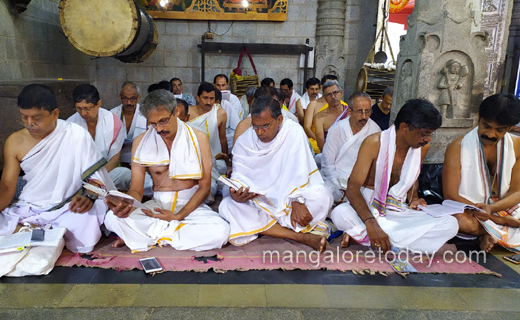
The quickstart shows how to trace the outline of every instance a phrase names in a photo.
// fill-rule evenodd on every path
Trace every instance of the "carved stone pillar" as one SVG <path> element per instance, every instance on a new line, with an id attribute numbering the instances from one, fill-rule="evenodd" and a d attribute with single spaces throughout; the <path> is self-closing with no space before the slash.
<path id="1" fill-rule="evenodd" d="M 347 0 L 318 0 L 317 24 L 316 29 L 316 77 L 320 78 L 326 74 L 333 74 L 343 78 L 345 69 L 344 44 L 346 10 Z"/>
<path id="2" fill-rule="evenodd" d="M 501 80 L 504 74 L 504 68 L 506 56 L 506 49 L 509 32 L 510 18 L 513 7 L 512 3 L 508 0 L 482 0 L 482 14 L 481 31 L 486 31 L 489 35 L 489 40 L 485 49 L 487 56 L 487 74 L 484 86 L 484 98 L 494 94 L 500 92 L 502 83 Z"/>
<path id="3" fill-rule="evenodd" d="M 517 77 L 517 71 L 519 67 L 520 53 L 520 0 L 514 0 L 512 11 L 511 22 L 509 28 L 509 33 L 506 59 L 506 63 L 504 79 L 504 85 L 502 89 L 502 93 L 513 93 L 515 92 Z"/>
<path id="4" fill-rule="evenodd" d="M 412 14 L 408 19 L 408 30 L 406 35 L 401 38 L 400 49 L 397 65 L 392 114 L 393 119 L 406 100 L 413 98 L 425 98 L 431 101 L 441 112 L 443 119 L 443 125 L 433 140 L 428 157 L 428 162 L 442 162 L 446 146 L 456 137 L 465 133 L 476 124 L 479 104 L 482 100 L 486 75 L 487 56 L 485 50 L 488 45 L 487 33 L 480 31 L 481 17 L 481 6 L 479 0 L 439 0 L 433 1 L 417 0 Z"/>

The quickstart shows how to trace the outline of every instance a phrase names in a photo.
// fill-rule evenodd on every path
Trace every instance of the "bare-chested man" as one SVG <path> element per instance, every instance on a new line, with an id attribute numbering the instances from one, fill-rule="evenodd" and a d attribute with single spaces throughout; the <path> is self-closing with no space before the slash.
<path id="1" fill-rule="evenodd" d="M 520 253 L 520 211 L 519 207 L 520 199 L 520 137 L 508 133 L 511 127 L 520 121 L 520 100 L 512 94 L 496 94 L 485 99 L 480 105 L 478 126 L 464 136 L 460 137 L 451 143 L 446 150 L 443 168 L 443 192 L 445 198 L 480 207 L 485 212 L 469 211 L 454 216 L 459 220 L 460 232 L 481 237 L 480 248 L 488 252 L 497 243 L 509 250 Z"/>
<path id="2" fill-rule="evenodd" d="M 179 120 L 176 98 L 171 92 L 160 89 L 152 92 L 144 99 L 142 110 L 148 121 L 153 128 L 136 138 L 133 145 L 132 180 L 131 187 L 127 194 L 140 201 L 142 197 L 145 172 L 150 171 L 154 184 L 154 192 L 153 199 L 145 203 L 151 210 L 132 210 L 132 206 L 121 202 L 116 205 L 108 204 L 111 209 L 105 220 L 106 227 L 117 234 L 121 239 L 115 242 L 114 246 L 126 245 L 133 251 L 147 251 L 157 244 L 168 244 L 178 250 L 206 250 L 219 248 L 226 243 L 229 236 L 229 225 L 215 212 L 203 203 L 210 191 L 212 160 L 208 137 L 204 133 L 192 128 Z"/>
<path id="3" fill-rule="evenodd" d="M 280 88 L 284 94 L 285 98 L 284 103 L 289 112 L 293 113 L 291 114 L 296 114 L 296 103 L 301 97 L 293 88 L 293 84 L 292 80 L 288 78 L 285 78 L 281 80 L 280 84 Z"/>
<path id="4" fill-rule="evenodd" d="M 395 120 L 395 125 L 380 133 L 372 134 L 365 139 L 360 148 L 357 160 L 348 181 L 346 193 L 349 202 L 338 205 L 331 213 L 331 217 L 336 226 L 345 232 L 342 245 L 347 246 L 351 238 L 363 245 L 380 248 L 385 252 L 394 247 L 398 249 L 408 249 L 421 252 L 434 253 L 448 240 L 456 235 L 458 228 L 457 220 L 451 216 L 435 218 L 418 209 L 418 205 L 426 205 L 425 200 L 417 197 L 418 180 L 421 164 L 428 150 L 432 135 L 441 125 L 442 119 L 436 108 L 427 100 L 416 99 L 407 101 L 400 110 Z"/>
<path id="5" fill-rule="evenodd" d="M 306 91 L 296 103 L 296 113 L 299 123 L 303 126 L 304 116 L 309 103 L 321 97 L 320 90 L 320 80 L 316 78 L 309 78 L 306 82 L 305 87 L 306 85 Z"/>
<path id="6" fill-rule="evenodd" d="M 0 186 L 0 236 L 12 234 L 24 223 L 41 226 L 63 227 L 67 229 L 65 236 L 65 246 L 73 252 L 90 252 L 101 236 L 100 228 L 107 210 L 105 202 L 81 194 L 82 182 L 89 179 L 91 183 L 110 189 L 114 187 L 104 167 L 107 161 L 98 150 L 88 131 L 77 125 L 58 119 L 59 114 L 56 97 L 50 88 L 37 84 L 25 86 L 18 97 L 18 104 L 22 122 L 25 128 L 10 135 L 6 142 L 4 150 L 4 166 Z M 9 207 L 14 196 L 21 169 L 25 172 L 23 179 L 27 181 L 16 203 Z"/>

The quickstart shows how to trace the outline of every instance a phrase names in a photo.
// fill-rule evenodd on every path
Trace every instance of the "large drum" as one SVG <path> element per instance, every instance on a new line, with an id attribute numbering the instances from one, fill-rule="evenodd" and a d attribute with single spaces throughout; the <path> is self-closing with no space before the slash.
<path id="1" fill-rule="evenodd" d="M 121 61 L 135 63 L 144 61 L 156 48 L 158 41 L 158 32 L 152 18 L 132 0 L 60 0 L 60 22 L 66 37 L 76 48 L 86 54 L 96 57 L 113 57 Z"/>

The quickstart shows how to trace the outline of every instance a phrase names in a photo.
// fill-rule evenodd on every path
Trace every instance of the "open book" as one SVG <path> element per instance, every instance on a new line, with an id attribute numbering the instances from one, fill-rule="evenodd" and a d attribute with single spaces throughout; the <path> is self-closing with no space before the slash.
<path id="1" fill-rule="evenodd" d="M 106 191 L 98 187 L 83 181 L 83 187 L 88 190 L 98 195 L 99 199 L 105 199 L 112 203 L 112 204 L 116 205 L 120 202 L 128 203 L 133 205 L 133 207 L 141 209 L 152 210 L 140 202 L 129 195 L 123 193 L 116 190 Z"/>
<path id="2" fill-rule="evenodd" d="M 459 202 L 451 200 L 445 200 L 440 204 L 436 204 L 425 206 L 419 205 L 418 207 L 423 211 L 429 214 L 434 217 L 439 217 L 461 213 L 462 213 L 467 209 L 480 211 L 484 212 L 483 210 L 474 206 Z"/>
<path id="3" fill-rule="evenodd" d="M 18 250 L 19 249 L 30 246 L 46 246 L 57 247 L 59 243 L 60 239 L 62 239 L 66 231 L 66 228 L 57 228 L 45 230 L 44 241 L 31 241 L 32 232 L 20 232 L 6 236 L 0 237 L 0 253 L 5 253 Z"/>
<path id="4" fill-rule="evenodd" d="M 244 190 L 248 187 L 243 184 L 238 183 L 231 180 L 224 176 L 219 176 L 219 180 L 231 188 L 238 190 L 244 185 Z M 271 199 L 264 195 L 253 191 L 254 190 L 249 190 L 249 193 L 256 193 L 257 195 L 256 199 L 257 198 L 269 206 L 276 208 L 276 206 Z"/>

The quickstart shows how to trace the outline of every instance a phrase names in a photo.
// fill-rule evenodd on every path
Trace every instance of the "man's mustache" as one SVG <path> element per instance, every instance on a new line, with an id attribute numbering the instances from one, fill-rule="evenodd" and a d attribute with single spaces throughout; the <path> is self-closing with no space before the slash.
<path id="1" fill-rule="evenodd" d="M 499 140 L 496 138 L 491 138 L 485 135 L 481 135 L 481 137 L 480 135 L 481 139 L 487 140 L 492 142 L 496 142 Z"/>
<path id="2" fill-rule="evenodd" d="M 156 133 L 160 135 L 163 134 L 167 134 L 171 132 L 167 131 L 161 130 L 163 131 L 159 131 Z"/>

